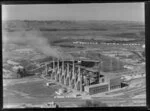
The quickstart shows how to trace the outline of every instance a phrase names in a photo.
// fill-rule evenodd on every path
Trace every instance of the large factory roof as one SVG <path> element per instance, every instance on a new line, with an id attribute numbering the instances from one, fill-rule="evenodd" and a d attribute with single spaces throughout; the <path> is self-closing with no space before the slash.
<path id="1" fill-rule="evenodd" d="M 98 72 L 98 69 L 93 68 L 89 68 L 82 66 L 79 67 L 82 69 L 84 69 L 91 72 Z"/>
<path id="2" fill-rule="evenodd" d="M 103 71 L 99 72 L 103 75 L 105 75 L 106 78 L 113 79 L 117 79 L 121 78 L 122 74 L 121 73 L 117 73 L 105 72 L 101 72 Z"/>

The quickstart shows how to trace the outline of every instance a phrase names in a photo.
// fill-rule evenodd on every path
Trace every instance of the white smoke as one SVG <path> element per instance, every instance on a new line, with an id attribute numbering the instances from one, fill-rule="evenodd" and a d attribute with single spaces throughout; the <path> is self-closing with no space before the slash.
<path id="1" fill-rule="evenodd" d="M 32 47 L 37 49 L 39 51 L 47 56 L 51 56 L 53 57 L 60 58 L 61 54 L 57 49 L 52 47 L 46 38 L 43 37 L 42 34 L 36 31 L 31 31 L 25 32 L 27 31 L 23 31 L 21 32 L 20 32 L 16 34 L 14 35 L 16 36 L 12 35 L 11 37 L 7 36 L 3 37 L 3 44 L 4 42 L 7 46 L 7 43 L 13 43 L 28 45 L 32 46 Z"/>

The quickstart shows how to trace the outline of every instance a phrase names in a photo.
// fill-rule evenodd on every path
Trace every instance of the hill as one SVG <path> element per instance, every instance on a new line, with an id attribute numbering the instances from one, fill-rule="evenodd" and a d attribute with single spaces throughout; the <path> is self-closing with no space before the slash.
<path id="1" fill-rule="evenodd" d="M 18 33 L 23 30 L 25 31 L 29 31 L 36 30 L 42 32 L 43 37 L 45 37 L 49 39 L 51 41 L 53 41 L 64 38 L 75 39 L 83 39 L 81 38 L 88 39 L 92 39 L 90 38 L 99 39 L 103 38 L 110 39 L 124 39 L 122 38 L 128 39 L 132 39 L 145 40 L 145 35 L 144 37 L 145 31 L 145 27 L 143 23 L 127 21 L 61 21 L 57 20 L 53 21 L 30 21 L 24 20 L 26 21 L 15 20 L 11 20 L 13 21 L 7 21 L 3 22 L 3 26 L 2 29 L 5 30 L 10 33 L 18 32 Z"/>

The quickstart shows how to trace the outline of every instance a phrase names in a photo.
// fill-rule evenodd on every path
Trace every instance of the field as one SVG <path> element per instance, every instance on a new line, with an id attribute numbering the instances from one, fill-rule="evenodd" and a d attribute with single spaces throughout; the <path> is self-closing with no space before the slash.
<path id="1" fill-rule="evenodd" d="M 9 21 L 5 23 L 3 23 L 3 29 L 4 29 L 8 30 L 10 34 L 13 34 L 22 31 L 29 31 L 36 30 L 42 32 L 43 37 L 47 37 L 50 42 L 57 40 L 70 38 L 68 39 L 89 39 L 108 40 L 106 39 L 113 40 L 119 40 L 128 39 L 128 40 L 132 39 L 137 40 L 143 40 L 144 42 L 144 24 L 142 23 L 135 22 L 131 23 L 133 22 L 109 21 Z"/>
<path id="2" fill-rule="evenodd" d="M 16 20 L 14 21 L 7 21 L 3 22 L 2 26 L 3 54 L 3 68 L 8 71 L 13 72 L 9 74 L 7 73 L 3 73 L 4 80 L 3 84 L 4 88 L 4 104 L 6 107 L 13 104 L 13 103 L 17 105 L 25 103 L 38 104 L 42 104 L 46 102 L 52 101 L 56 101 L 63 106 L 62 104 L 73 106 L 78 106 L 79 104 L 84 102 L 84 100 L 79 100 L 77 99 L 73 100 L 66 99 L 66 102 L 62 99 L 58 100 L 53 98 L 56 90 L 58 90 L 61 86 L 57 85 L 53 87 L 46 87 L 45 85 L 47 81 L 42 80 L 39 75 L 29 76 L 25 78 L 19 79 L 7 79 L 10 78 L 16 78 L 15 74 L 13 71 L 13 66 L 8 64 L 7 61 L 10 60 L 17 62 L 22 66 L 28 71 L 33 69 L 39 67 L 41 63 L 47 62 L 52 60 L 52 56 L 61 59 L 74 59 L 78 57 L 86 57 L 92 59 L 90 60 L 103 61 L 100 67 L 102 73 L 110 73 L 112 76 L 117 75 L 124 75 L 124 73 L 130 74 L 135 71 L 145 73 L 145 71 L 143 63 L 145 63 L 145 50 L 142 46 L 145 42 L 145 29 L 143 23 L 136 22 L 110 21 L 47 21 L 22 21 Z M 119 96 L 123 98 L 130 97 L 130 93 L 127 94 Z M 106 100 L 109 106 L 111 106 L 110 102 L 114 99 L 109 100 Z M 117 102 L 114 106 L 119 104 L 120 100 L 116 100 Z M 129 68 L 125 68 L 124 65 L 129 65 Z M 141 93 L 145 92 L 145 86 Z M 118 91 L 118 94 L 123 93 L 122 91 Z M 132 44 L 139 44 L 137 45 L 130 45 Z M 107 94 L 109 95 L 114 94 L 113 93 Z M 142 79 L 143 82 L 146 79 Z M 134 93 L 131 95 L 134 96 Z"/>

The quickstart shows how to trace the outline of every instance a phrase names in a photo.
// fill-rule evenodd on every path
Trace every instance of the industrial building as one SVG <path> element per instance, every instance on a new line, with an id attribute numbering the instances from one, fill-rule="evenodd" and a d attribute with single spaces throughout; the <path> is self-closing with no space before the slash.
<path id="1" fill-rule="evenodd" d="M 49 78 L 52 80 L 54 80 L 72 89 L 76 90 L 80 92 L 85 92 L 90 95 L 99 93 L 104 92 L 118 88 L 122 88 L 121 87 L 122 80 L 119 78 L 108 78 L 110 77 L 103 74 L 102 75 L 100 70 L 101 62 L 96 60 L 81 59 L 79 60 L 66 60 L 52 59 L 54 60 L 48 63 L 47 63 L 40 68 L 45 70 L 44 71 L 43 73 Z M 93 66 L 91 67 L 85 65 L 88 64 L 93 64 Z M 39 70 L 40 72 L 40 69 Z"/>

